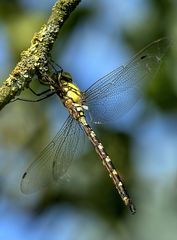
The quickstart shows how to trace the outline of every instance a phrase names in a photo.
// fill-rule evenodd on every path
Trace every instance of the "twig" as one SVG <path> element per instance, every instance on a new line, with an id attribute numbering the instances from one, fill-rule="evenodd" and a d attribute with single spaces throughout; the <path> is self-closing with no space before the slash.
<path id="1" fill-rule="evenodd" d="M 41 30 L 37 33 L 35 33 L 31 41 L 31 46 L 25 51 L 21 52 L 21 59 L 16 66 L 7 79 L 5 80 L 0 88 L 0 110 L 11 100 L 16 96 L 20 94 L 22 90 L 29 85 L 29 83 L 32 79 L 38 72 L 42 73 L 46 73 L 48 70 L 48 62 L 47 64 L 49 54 L 57 37 L 57 35 L 61 28 L 64 23 L 71 13 L 79 3 L 82 0 L 58 0 L 54 6 L 52 10 L 51 16 L 49 18 L 47 23 L 42 26 Z"/>

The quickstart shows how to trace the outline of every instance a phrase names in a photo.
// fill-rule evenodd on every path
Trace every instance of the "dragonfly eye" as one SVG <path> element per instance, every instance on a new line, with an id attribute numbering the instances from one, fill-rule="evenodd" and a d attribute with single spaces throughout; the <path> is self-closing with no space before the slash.
<path id="1" fill-rule="evenodd" d="M 62 72 L 61 75 L 60 79 L 66 81 L 67 82 L 71 82 L 72 84 L 72 78 L 70 73 L 66 72 Z"/>

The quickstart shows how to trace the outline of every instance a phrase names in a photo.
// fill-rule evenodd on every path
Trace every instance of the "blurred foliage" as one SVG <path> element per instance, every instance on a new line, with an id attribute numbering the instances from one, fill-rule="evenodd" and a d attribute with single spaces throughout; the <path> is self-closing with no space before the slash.
<path id="1" fill-rule="evenodd" d="M 170 68 L 172 72 L 175 67 L 175 63 L 177 59 L 177 55 L 173 58 L 173 62 L 170 58 L 174 51 L 174 47 L 176 47 L 175 36 L 173 32 L 174 28 L 173 24 L 175 25 L 177 24 L 176 19 L 176 4 L 171 1 L 160 0 L 160 1 L 151 0 L 150 2 L 151 10 L 146 18 L 144 22 L 141 22 L 134 27 L 128 28 L 128 30 L 125 30 L 123 35 L 122 35 L 124 39 L 129 45 L 135 49 L 137 49 L 137 46 L 142 45 L 142 46 L 146 44 L 146 42 L 151 42 L 156 39 L 163 37 L 169 37 L 172 41 L 171 51 L 168 54 L 168 59 L 166 56 L 165 64 L 160 68 L 161 75 L 154 81 L 149 90 L 151 100 L 152 100 L 157 104 L 159 108 L 166 110 L 164 111 L 172 110 L 176 111 L 176 102 L 177 98 L 176 89 L 174 89 L 174 83 L 170 78 L 174 76 L 169 72 Z M 145 33 L 146 37 L 143 37 Z"/>

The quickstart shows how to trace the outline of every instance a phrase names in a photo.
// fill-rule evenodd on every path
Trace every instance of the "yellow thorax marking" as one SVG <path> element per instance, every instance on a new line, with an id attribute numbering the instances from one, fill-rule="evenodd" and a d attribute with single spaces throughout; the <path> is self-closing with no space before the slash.
<path id="1" fill-rule="evenodd" d="M 79 95 L 75 92 L 73 92 L 72 90 L 67 92 L 67 97 L 68 97 L 73 100 L 74 103 L 81 103 L 81 100 Z"/>
<path id="2" fill-rule="evenodd" d="M 63 89 L 66 93 L 66 97 L 72 99 L 72 100 L 74 103 L 78 103 L 81 104 L 81 93 L 78 87 L 72 83 L 66 82 L 64 80 L 63 85 L 64 85 Z"/>
<path id="3" fill-rule="evenodd" d="M 68 83 L 68 87 L 72 87 L 71 88 L 76 90 L 76 91 L 80 93 L 80 91 L 78 87 L 74 84 L 72 83 Z"/>

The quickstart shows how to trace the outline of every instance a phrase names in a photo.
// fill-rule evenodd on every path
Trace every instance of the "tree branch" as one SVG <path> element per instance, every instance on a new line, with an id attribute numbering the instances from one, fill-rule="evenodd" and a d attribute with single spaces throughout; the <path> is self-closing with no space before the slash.
<path id="1" fill-rule="evenodd" d="M 47 73 L 48 69 L 48 57 L 50 52 L 57 37 L 57 35 L 61 28 L 64 23 L 71 13 L 79 3 L 82 0 L 58 0 L 54 6 L 51 15 L 48 20 L 46 24 L 42 26 L 41 30 L 37 33 L 35 33 L 31 41 L 31 46 L 25 51 L 21 52 L 21 59 L 7 79 L 5 80 L 0 88 L 0 110 L 16 96 L 20 94 L 22 90 L 29 85 L 29 83 L 37 72 L 43 73 Z"/>

